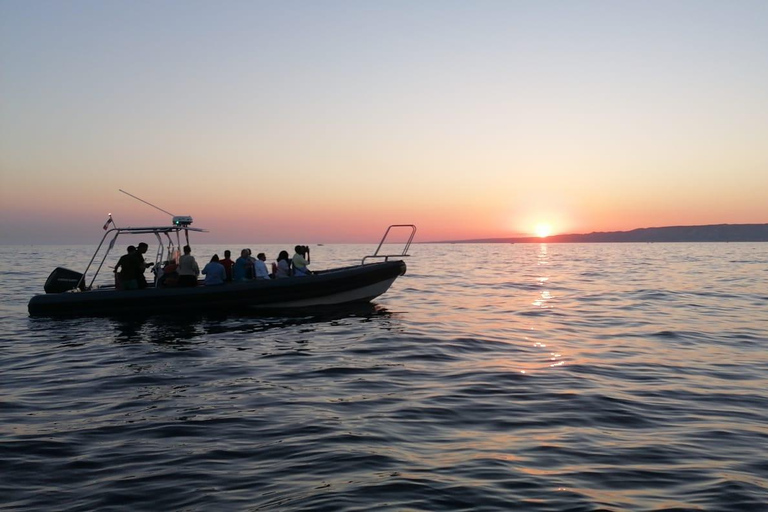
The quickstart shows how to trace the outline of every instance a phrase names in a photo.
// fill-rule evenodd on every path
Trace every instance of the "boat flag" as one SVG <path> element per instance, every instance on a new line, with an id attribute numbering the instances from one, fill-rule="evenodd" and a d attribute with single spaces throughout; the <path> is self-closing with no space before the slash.
<path id="1" fill-rule="evenodd" d="M 114 222 L 111 216 L 111 214 L 109 214 L 109 217 L 105 224 L 103 226 L 103 230 L 107 230 L 110 224 L 112 224 L 114 227 Z"/>

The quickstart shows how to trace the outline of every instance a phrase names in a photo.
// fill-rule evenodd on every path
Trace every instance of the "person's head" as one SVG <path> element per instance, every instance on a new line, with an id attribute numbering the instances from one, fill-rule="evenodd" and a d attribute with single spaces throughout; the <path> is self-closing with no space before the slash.
<path id="1" fill-rule="evenodd" d="M 249 250 L 247 249 L 242 249 L 241 252 L 241 257 L 247 258 L 249 254 Z"/>
<path id="2" fill-rule="evenodd" d="M 219 262 L 219 258 L 217 254 L 214 254 L 211 259 L 210 261 L 213 262 Z"/>
<path id="3" fill-rule="evenodd" d="M 266 261 L 266 257 L 265 253 L 259 253 L 256 258 L 262 261 Z"/>
<path id="4" fill-rule="evenodd" d="M 127 253 L 130 254 L 135 252 L 136 251 L 136 247 L 132 245 L 129 245 L 127 248 Z"/>
<path id="5" fill-rule="evenodd" d="M 251 249 L 249 247 L 247 250 L 247 255 L 250 257 L 252 253 Z"/>
<path id="6" fill-rule="evenodd" d="M 231 251 L 229 250 L 225 250 L 224 253 L 225 259 L 229 259 L 231 255 Z"/>
<path id="7" fill-rule="evenodd" d="M 279 253 L 277 260 L 279 261 L 282 260 L 287 260 L 289 259 L 289 255 L 287 251 L 283 250 Z"/>
<path id="8" fill-rule="evenodd" d="M 146 253 L 146 252 L 148 248 L 148 244 L 142 242 L 140 243 L 139 243 L 137 247 L 137 251 L 142 254 Z"/>
<path id="9" fill-rule="evenodd" d="M 184 254 L 190 254 L 191 252 L 191 247 L 189 245 L 185 245 L 183 248 Z"/>
<path id="10" fill-rule="evenodd" d="M 303 246 L 299 245 L 296 245 L 295 248 L 295 252 L 298 254 L 303 254 Z"/>

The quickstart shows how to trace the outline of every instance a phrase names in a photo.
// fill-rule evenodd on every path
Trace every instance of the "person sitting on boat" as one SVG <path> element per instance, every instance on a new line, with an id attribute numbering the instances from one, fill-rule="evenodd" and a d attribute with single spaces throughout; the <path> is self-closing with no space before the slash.
<path id="1" fill-rule="evenodd" d="M 292 265 L 294 272 L 292 273 L 296 276 L 307 276 L 311 274 L 311 272 L 307 267 L 310 263 L 309 247 L 298 245 L 294 247 L 296 252 L 292 258 Z"/>
<path id="2" fill-rule="evenodd" d="M 231 250 L 224 250 L 224 258 L 219 260 L 219 263 L 223 265 L 225 269 L 226 275 L 226 281 L 230 282 L 233 280 L 232 269 L 233 271 L 234 262 L 231 258 Z"/>
<path id="3" fill-rule="evenodd" d="M 288 251 L 283 250 L 278 254 L 277 262 L 272 264 L 274 278 L 285 278 L 291 276 L 291 265 Z"/>
<path id="4" fill-rule="evenodd" d="M 184 254 L 179 259 L 178 271 L 179 277 L 178 282 L 178 286 L 183 287 L 192 287 L 197 286 L 197 277 L 200 273 L 199 267 L 195 259 L 191 254 L 191 247 L 187 245 L 183 247 Z"/>
<path id="5" fill-rule="evenodd" d="M 124 283 L 130 280 L 135 280 L 135 277 L 130 274 L 135 274 L 134 267 L 131 262 L 132 257 L 136 250 L 136 246 L 130 245 L 127 248 L 127 253 L 120 257 L 114 268 L 115 282 L 116 289 L 132 289 L 124 287 Z M 138 287 L 137 283 L 133 287 L 134 289 Z"/>
<path id="6" fill-rule="evenodd" d="M 252 273 L 252 263 L 247 249 L 242 249 L 240 257 L 235 262 L 233 269 L 233 281 L 244 281 L 251 278 L 247 277 Z"/>
<path id="7" fill-rule="evenodd" d="M 255 278 L 259 280 L 266 280 L 271 279 L 266 265 L 266 255 L 263 253 L 258 253 L 255 264 Z"/>
<path id="8" fill-rule="evenodd" d="M 250 280 L 256 278 L 256 263 L 257 259 L 252 256 L 252 250 L 248 247 L 247 251 L 250 262 L 251 263 L 247 270 L 246 278 Z"/>
<path id="9" fill-rule="evenodd" d="M 202 269 L 202 274 L 205 275 L 204 282 L 204 286 L 223 285 L 227 279 L 225 267 L 221 263 L 217 254 L 214 254 L 208 264 Z"/>
<path id="10" fill-rule="evenodd" d="M 173 287 L 178 285 L 178 279 L 179 275 L 177 270 L 178 266 L 174 260 L 168 260 L 162 268 L 161 273 L 158 277 L 158 287 Z"/>

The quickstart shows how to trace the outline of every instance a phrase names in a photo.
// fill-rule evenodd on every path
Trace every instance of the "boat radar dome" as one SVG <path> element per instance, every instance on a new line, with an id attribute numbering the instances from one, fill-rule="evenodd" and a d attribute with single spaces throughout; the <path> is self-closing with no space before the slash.
<path id="1" fill-rule="evenodd" d="M 173 219 L 173 224 L 176 226 L 180 226 L 184 227 L 188 226 L 192 224 L 193 220 L 191 216 L 174 216 Z"/>

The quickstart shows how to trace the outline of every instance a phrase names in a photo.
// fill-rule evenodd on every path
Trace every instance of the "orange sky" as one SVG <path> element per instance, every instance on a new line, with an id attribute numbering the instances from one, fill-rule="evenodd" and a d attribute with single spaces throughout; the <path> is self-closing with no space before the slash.
<path id="1" fill-rule="evenodd" d="M 0 12 L 0 243 L 90 243 L 101 236 L 100 227 L 111 211 L 118 225 L 163 224 L 168 217 L 118 192 L 121 188 L 176 214 L 192 214 L 196 226 L 212 229 L 209 242 L 244 240 L 268 243 L 377 242 L 387 224 L 417 223 L 419 241 L 532 235 L 539 224 L 550 224 L 554 234 L 617 230 L 669 225 L 768 222 L 768 94 L 768 3 L 748 1 L 708 4 L 692 1 L 632 5 L 588 1 L 575 4 L 483 1 L 466 5 L 429 2 L 367 6 L 332 1 L 293 8 L 267 3 L 196 4 L 180 3 L 97 4 L 77 0 L 63 3 L 3 2 Z"/>

